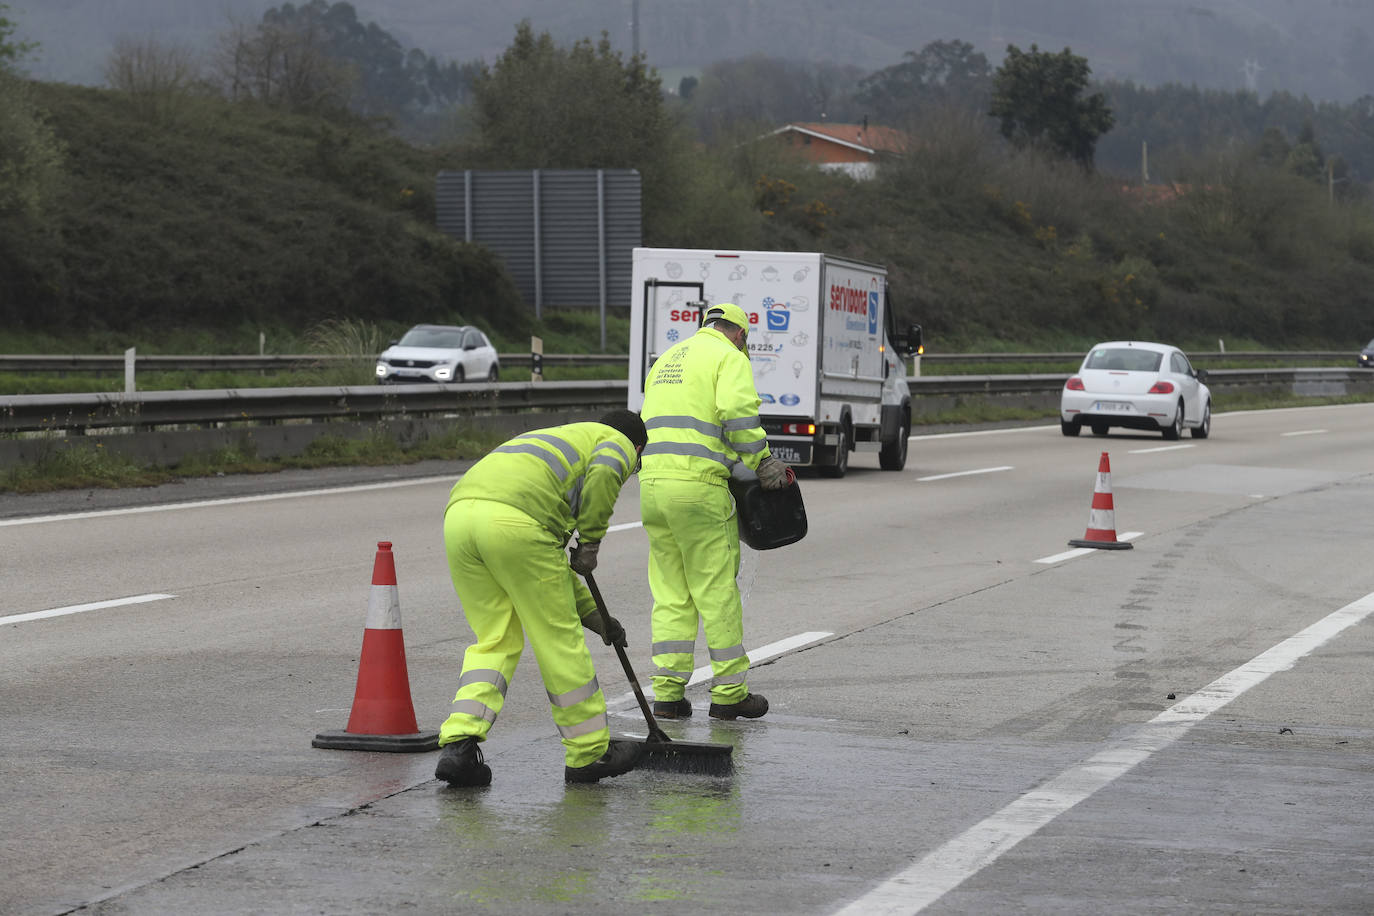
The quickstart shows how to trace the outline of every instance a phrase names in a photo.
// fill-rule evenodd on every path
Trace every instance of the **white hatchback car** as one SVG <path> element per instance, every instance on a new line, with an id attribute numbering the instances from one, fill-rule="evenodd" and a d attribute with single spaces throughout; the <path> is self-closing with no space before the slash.
<path id="1" fill-rule="evenodd" d="M 483 380 L 496 381 L 499 375 L 499 364 L 497 352 L 483 332 L 471 326 L 417 325 L 388 347 L 379 357 L 376 366 L 377 383 L 459 382 Z"/>
<path id="2" fill-rule="evenodd" d="M 1100 342 L 1086 356 L 1078 372 L 1067 381 L 1061 395 L 1061 430 L 1065 436 L 1077 436 L 1085 424 L 1097 435 L 1105 435 L 1110 427 L 1162 431 L 1165 439 L 1178 440 L 1186 427 L 1194 438 L 1207 439 L 1211 429 L 1211 399 L 1206 370 L 1194 370 L 1183 352 L 1170 345 L 1133 341 Z"/>

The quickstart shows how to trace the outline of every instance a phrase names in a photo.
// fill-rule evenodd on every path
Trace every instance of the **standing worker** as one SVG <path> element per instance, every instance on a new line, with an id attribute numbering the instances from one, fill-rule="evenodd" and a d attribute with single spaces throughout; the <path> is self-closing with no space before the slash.
<path id="1" fill-rule="evenodd" d="M 770 454 L 758 412 L 760 402 L 747 353 L 748 317 L 740 306 L 730 303 L 710 307 L 698 332 L 662 353 L 646 379 L 642 415 L 648 434 L 641 473 L 641 514 L 650 545 L 649 580 L 654 599 L 652 629 L 654 716 L 664 718 L 690 717 L 693 708 L 683 693 L 694 666 L 695 644 L 699 626 L 704 630 L 713 672 L 709 715 L 716 719 L 759 718 L 768 711 L 767 699 L 749 692 L 745 679 L 749 661 L 743 645 L 742 603 L 736 580 L 740 562 L 740 543 L 734 501 L 727 486 L 731 474 L 756 473 L 763 488 L 779 489 L 789 484 L 787 465 Z"/>
<path id="2" fill-rule="evenodd" d="M 444 517 L 444 539 L 453 585 L 477 641 L 467 648 L 452 713 L 440 728 L 436 777 L 456 786 L 486 786 L 492 774 L 479 749 L 500 711 L 528 634 L 565 750 L 565 781 L 584 783 L 629 772 L 639 760 L 640 744 L 610 741 L 605 702 L 582 631 L 585 626 L 609 644 L 626 645 L 624 628 L 612 617 L 607 628 L 585 583 L 574 573 L 591 573 L 619 491 L 636 469 L 646 441 L 645 427 L 637 414 L 621 408 L 599 419 L 538 430 L 514 437 L 477 462 L 453 487 Z M 575 530 L 579 539 L 570 556 L 564 551 Z"/>

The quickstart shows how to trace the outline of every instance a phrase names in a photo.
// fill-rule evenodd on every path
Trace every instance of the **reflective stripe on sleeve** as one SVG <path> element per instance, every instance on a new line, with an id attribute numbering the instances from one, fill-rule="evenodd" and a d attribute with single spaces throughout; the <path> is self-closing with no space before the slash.
<path id="1" fill-rule="evenodd" d="M 533 433 L 524 435 L 517 438 L 531 438 L 548 443 L 557 448 L 569 465 L 576 465 L 579 459 L 579 455 L 575 448 L 564 439 L 545 433 Z"/>
<path id="2" fill-rule="evenodd" d="M 585 477 L 579 477 L 575 482 L 566 495 L 566 499 L 568 503 L 571 513 L 574 519 L 579 515 L 580 511 L 582 490 L 585 483 Z"/>
<path id="3" fill-rule="evenodd" d="M 558 461 L 557 457 L 546 450 L 534 444 L 518 444 L 497 446 L 493 452 L 529 454 L 538 457 L 548 465 L 560 481 L 566 480 L 569 474 L 569 469 L 565 467 Z"/>
<path id="4" fill-rule="evenodd" d="M 629 466 L 633 463 L 630 456 L 616 442 L 605 442 L 594 451 L 594 455 L 604 451 L 612 451 L 616 454 L 620 455 L 623 460 L 623 466 Z"/>
<path id="5" fill-rule="evenodd" d="M 739 454 L 752 454 L 760 452 L 767 446 L 767 439 L 760 439 L 755 441 L 741 443 L 732 441 L 732 445 Z"/>
<path id="6" fill-rule="evenodd" d="M 737 418 L 725 421 L 723 425 L 726 431 L 740 431 L 761 428 L 762 424 L 761 419 L 757 416 Z"/>

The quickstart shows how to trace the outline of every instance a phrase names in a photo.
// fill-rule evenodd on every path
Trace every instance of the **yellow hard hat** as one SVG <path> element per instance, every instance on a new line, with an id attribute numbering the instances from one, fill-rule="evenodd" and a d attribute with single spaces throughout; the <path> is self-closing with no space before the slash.
<path id="1" fill-rule="evenodd" d="M 722 303 L 710 307 L 705 314 L 704 321 L 711 321 L 721 319 L 725 320 L 747 331 L 750 329 L 748 317 L 741 307 L 732 303 Z"/>

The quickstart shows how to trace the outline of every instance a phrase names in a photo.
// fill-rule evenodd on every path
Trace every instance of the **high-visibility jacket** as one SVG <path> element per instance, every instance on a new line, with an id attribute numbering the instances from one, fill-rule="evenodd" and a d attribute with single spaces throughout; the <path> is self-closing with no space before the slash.
<path id="1" fill-rule="evenodd" d="M 649 437 L 642 455 L 641 480 L 659 478 L 698 480 L 725 486 L 735 465 L 742 463 L 753 471 L 770 454 L 758 411 L 760 399 L 755 386 L 749 358 L 714 327 L 703 327 L 689 338 L 666 350 L 654 364 L 645 382 L 645 398 L 641 412 Z"/>
<path id="2" fill-rule="evenodd" d="M 515 506 L 566 544 L 575 530 L 583 541 L 598 541 L 604 538 L 618 493 L 636 468 L 635 448 L 626 436 L 611 427 L 595 422 L 582 422 L 532 431 L 512 438 L 478 461 L 452 488 L 448 505 L 463 498 L 491 500 Z"/>

